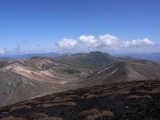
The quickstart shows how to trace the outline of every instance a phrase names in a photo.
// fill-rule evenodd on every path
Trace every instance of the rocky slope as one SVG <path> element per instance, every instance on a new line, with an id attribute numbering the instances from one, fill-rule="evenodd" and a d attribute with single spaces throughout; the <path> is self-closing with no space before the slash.
<path id="1" fill-rule="evenodd" d="M 0 108 L 0 119 L 3 120 L 143 120 L 160 120 L 160 113 L 159 115 L 160 108 L 160 80 L 148 80 L 144 81 L 140 81 L 124 82 L 111 84 L 101 85 L 74 90 L 57 93 L 34 99 L 25 101 L 8 106 Z"/>
<path id="2" fill-rule="evenodd" d="M 0 71 L 0 96 L 1 98 L 0 103 L 1 105 L 5 105 L 27 99 L 39 95 L 44 95 L 50 93 L 56 92 L 64 90 L 64 89 L 59 87 L 62 86 L 67 83 L 77 79 L 76 77 L 69 75 L 69 74 L 58 67 L 53 67 L 55 63 L 49 60 L 45 59 L 41 60 L 37 59 L 36 60 L 30 59 L 25 59 L 25 60 L 5 61 L 0 61 L 0 66 L 1 64 Z M 48 65 L 51 68 L 47 68 Z"/>

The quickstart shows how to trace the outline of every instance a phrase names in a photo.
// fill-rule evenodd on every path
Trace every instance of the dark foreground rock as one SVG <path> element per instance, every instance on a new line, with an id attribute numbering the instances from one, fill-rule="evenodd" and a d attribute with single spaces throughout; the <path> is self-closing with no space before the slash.
<path id="1" fill-rule="evenodd" d="M 159 120 L 160 118 L 160 80 L 149 80 L 145 81 L 141 81 L 127 82 L 111 84 L 101 85 L 85 88 L 58 93 L 22 102 L 8 106 L 2 107 L 0 109 L 0 119 L 3 120 Z"/>

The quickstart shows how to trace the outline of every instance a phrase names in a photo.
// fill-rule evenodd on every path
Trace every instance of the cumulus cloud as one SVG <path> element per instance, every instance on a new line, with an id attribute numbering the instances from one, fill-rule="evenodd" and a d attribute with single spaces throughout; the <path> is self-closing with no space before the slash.
<path id="1" fill-rule="evenodd" d="M 119 42 L 117 37 L 116 37 L 112 35 L 107 34 L 99 36 L 99 38 L 96 45 L 99 49 L 101 47 L 108 48 L 113 48 L 113 49 L 117 47 L 118 42 Z"/>
<path id="2" fill-rule="evenodd" d="M 147 38 L 143 38 L 145 39 L 140 39 L 129 41 L 127 41 L 123 42 L 124 47 L 137 47 L 148 46 L 152 46 L 157 44 L 153 42 Z"/>
<path id="3" fill-rule="evenodd" d="M 75 49 L 75 48 L 78 43 L 76 40 L 72 39 L 68 39 L 64 38 L 63 40 L 57 42 L 57 44 L 60 48 L 65 49 Z"/>
<path id="4" fill-rule="evenodd" d="M 99 37 L 96 41 L 95 36 L 89 35 L 90 36 L 83 35 L 79 37 L 79 41 L 81 41 L 84 45 L 89 46 L 95 47 L 98 48 L 105 48 L 110 47 L 111 48 L 115 48 L 115 47 L 118 43 L 118 38 L 112 35 L 107 34 L 103 35 L 99 36 Z"/>
<path id="5" fill-rule="evenodd" d="M 135 51 L 152 50 L 154 48 L 158 48 L 159 45 L 152 41 L 147 38 L 142 39 L 138 39 L 127 41 L 122 40 L 115 36 L 108 34 L 104 34 L 106 35 L 100 35 L 96 40 L 95 36 L 91 35 L 85 35 L 79 36 L 77 40 L 71 39 L 66 39 L 66 38 L 62 40 L 57 43 L 59 47 L 59 48 L 66 49 L 73 49 L 78 46 L 77 50 L 83 49 L 84 50 L 102 50 L 106 49 L 115 50 L 128 50 Z"/>
<path id="6" fill-rule="evenodd" d="M 90 36 L 83 35 L 79 37 L 79 41 L 80 41 L 84 44 L 88 46 L 93 45 L 97 44 L 96 43 L 95 36 L 89 35 Z"/>
<path id="7" fill-rule="evenodd" d="M 104 34 L 106 35 L 102 35 L 98 38 L 101 40 L 118 40 L 118 38 L 114 36 L 109 34 Z"/>
<path id="8" fill-rule="evenodd" d="M 4 54 L 5 52 L 5 50 L 4 49 L 0 49 L 0 54 Z"/>

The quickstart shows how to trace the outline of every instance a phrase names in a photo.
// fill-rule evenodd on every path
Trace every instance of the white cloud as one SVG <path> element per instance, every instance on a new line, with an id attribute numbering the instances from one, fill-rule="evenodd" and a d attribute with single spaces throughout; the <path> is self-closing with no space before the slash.
<path id="1" fill-rule="evenodd" d="M 104 34 L 106 35 L 102 35 L 98 38 L 101 40 L 118 40 L 118 38 L 114 36 L 109 34 Z"/>
<path id="2" fill-rule="evenodd" d="M 127 41 L 123 42 L 123 46 L 126 47 L 138 47 L 147 46 L 145 47 L 149 46 L 147 47 L 152 46 L 157 44 L 153 42 L 147 38 L 143 38 L 145 39 L 140 39 L 129 41 Z"/>
<path id="3" fill-rule="evenodd" d="M 57 42 L 57 44 L 60 48 L 65 49 L 75 49 L 76 46 L 78 42 L 76 40 L 72 39 L 68 39 L 64 38 L 63 40 Z"/>
<path id="4" fill-rule="evenodd" d="M 4 49 L 0 49 L 0 54 L 4 54 L 5 52 L 5 50 Z"/>
<path id="5" fill-rule="evenodd" d="M 115 49 L 118 43 L 118 38 L 112 35 L 107 34 L 99 36 L 99 40 L 98 38 L 96 41 L 95 36 L 89 35 L 90 36 L 83 35 L 79 37 L 79 41 L 81 41 L 84 45 L 93 47 L 98 48 L 111 48 Z"/>
<path id="6" fill-rule="evenodd" d="M 117 47 L 118 42 L 118 38 L 112 35 L 107 34 L 99 36 L 99 38 L 96 44 L 96 45 L 99 49 L 99 47 L 109 48 L 113 48 L 113 49 Z"/>
<path id="7" fill-rule="evenodd" d="M 83 35 L 79 37 L 79 41 L 81 41 L 83 43 L 88 46 L 93 45 L 96 43 L 95 36 L 89 35 L 90 36 Z"/>
<path id="8" fill-rule="evenodd" d="M 107 49 L 110 50 L 119 50 L 124 51 L 128 50 L 133 51 L 150 51 L 150 52 L 154 50 L 155 51 L 156 47 L 158 52 L 160 46 L 154 42 L 150 40 L 147 38 L 142 39 L 138 39 L 127 41 L 121 40 L 117 37 L 109 34 L 99 36 L 96 40 L 95 37 L 96 36 L 90 35 L 87 36 L 85 35 L 80 36 L 77 40 L 71 39 L 66 39 L 66 38 L 62 40 L 57 42 L 57 46 L 58 45 L 60 49 L 73 49 L 75 48 L 80 51 L 81 50 L 98 50 L 102 51 Z"/>

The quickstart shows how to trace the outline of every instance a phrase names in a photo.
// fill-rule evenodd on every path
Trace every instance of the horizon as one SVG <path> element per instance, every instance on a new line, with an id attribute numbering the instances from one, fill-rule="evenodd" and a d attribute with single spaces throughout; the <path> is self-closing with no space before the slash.
<path id="1" fill-rule="evenodd" d="M 0 54 L 0 59 L 3 58 L 1 59 L 6 58 L 10 57 L 8 58 L 12 57 L 11 58 L 13 57 L 14 59 L 18 59 L 23 56 L 23 58 L 31 58 L 26 55 L 36 56 L 36 55 L 40 56 L 44 56 L 49 55 L 50 57 L 52 56 L 48 54 L 55 54 L 54 58 L 55 57 L 61 56 L 69 54 L 72 55 L 81 53 L 79 54 L 81 54 L 85 53 L 83 54 L 88 54 L 92 52 L 99 52 L 106 53 L 112 56 L 119 56 L 126 57 L 124 56 L 128 57 L 126 56 L 133 57 L 135 55 L 149 55 L 160 54 L 160 52 L 143 53 L 138 53 L 140 52 L 136 53 L 135 52 L 125 53 L 111 53 L 100 51 L 91 51 L 87 52 L 82 52 L 68 53 L 67 52 L 65 53 L 51 52 L 46 52 L 48 53 L 44 52 L 40 53 L 41 52 L 37 53 L 32 52 L 34 53 L 27 53 L 13 54 Z M 151 60 L 153 58 L 148 59 L 150 58 L 147 59 Z M 14 58 L 14 57 L 18 57 L 19 58 Z"/>
<path id="2" fill-rule="evenodd" d="M 124 0 L 120 1 L 116 0 L 112 1 L 108 0 L 77 1 L 71 0 L 66 1 L 64 0 L 53 1 L 49 0 L 48 1 L 26 0 L 17 0 L 13 1 L 9 0 L 0 1 L 0 17 L 1 15 L 0 24 L 0 42 L 1 40 L 0 48 L 0 56 L 13 55 L 27 54 L 34 53 L 49 53 L 51 52 L 63 54 L 64 53 L 88 53 L 92 51 L 100 51 L 105 52 L 111 54 L 124 54 L 135 53 L 135 54 L 160 52 L 160 42 L 159 40 L 160 36 L 158 32 L 160 31 L 160 12 L 160 1 L 154 0 L 138 0 L 132 1 Z"/>

